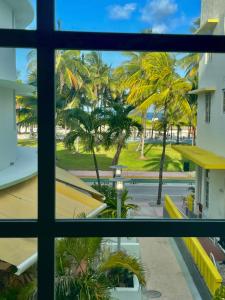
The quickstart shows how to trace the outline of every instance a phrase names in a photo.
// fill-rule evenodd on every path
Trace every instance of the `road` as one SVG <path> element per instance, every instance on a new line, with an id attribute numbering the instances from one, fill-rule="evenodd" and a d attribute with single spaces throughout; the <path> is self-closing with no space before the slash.
<path id="1" fill-rule="evenodd" d="M 154 184 L 127 184 L 126 187 L 129 191 L 129 195 L 133 198 L 128 202 L 138 205 L 139 208 L 138 211 L 132 212 L 131 215 L 135 217 L 154 218 L 163 218 L 163 205 L 158 206 L 156 205 L 158 189 L 158 185 Z M 181 207 L 183 202 L 183 197 L 189 193 L 188 187 L 189 189 L 190 185 L 178 184 L 168 184 L 163 186 L 162 200 L 166 194 L 170 195 L 176 204 Z"/>

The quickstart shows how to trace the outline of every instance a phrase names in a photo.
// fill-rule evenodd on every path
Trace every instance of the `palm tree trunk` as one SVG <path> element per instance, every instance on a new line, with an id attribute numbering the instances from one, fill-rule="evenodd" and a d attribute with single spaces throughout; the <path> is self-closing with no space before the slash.
<path id="1" fill-rule="evenodd" d="M 143 126 L 143 131 L 141 137 L 141 154 L 140 158 L 143 159 L 145 158 L 144 151 L 145 142 L 146 126 L 146 114 L 142 114 Z"/>
<path id="2" fill-rule="evenodd" d="M 192 146 L 196 145 L 196 128 L 194 127 L 192 127 Z"/>
<path id="3" fill-rule="evenodd" d="M 122 141 L 118 143 L 115 155 L 114 156 L 112 161 L 112 165 L 117 165 L 119 160 L 119 157 L 123 147 L 123 141 Z"/>
<path id="4" fill-rule="evenodd" d="M 177 126 L 177 139 L 176 143 L 179 144 L 180 142 L 180 126 Z"/>
<path id="5" fill-rule="evenodd" d="M 93 147 L 92 152 L 93 157 L 95 168 L 96 173 L 98 184 L 99 189 L 101 186 L 99 173 L 98 164 L 94 148 Z"/>
<path id="6" fill-rule="evenodd" d="M 163 171 L 165 158 L 166 144 L 166 140 L 167 126 L 167 122 L 164 122 L 163 127 L 163 141 L 162 145 L 163 147 L 161 157 L 160 163 L 159 176 L 159 181 L 158 192 L 157 205 L 160 205 L 161 203 L 162 190 L 163 178 Z"/>

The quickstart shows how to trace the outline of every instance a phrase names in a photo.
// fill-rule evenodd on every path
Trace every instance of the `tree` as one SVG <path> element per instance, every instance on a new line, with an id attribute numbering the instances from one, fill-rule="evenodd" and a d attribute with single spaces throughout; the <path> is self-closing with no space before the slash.
<path id="1" fill-rule="evenodd" d="M 95 109 L 89 113 L 78 108 L 73 109 L 68 109 L 63 111 L 64 118 L 68 120 L 73 120 L 73 125 L 71 123 L 71 130 L 66 136 L 64 140 L 65 146 L 70 149 L 74 148 L 74 144 L 75 140 L 79 137 L 85 151 L 92 153 L 97 178 L 99 187 L 100 187 L 100 180 L 98 164 L 95 149 L 98 146 L 102 143 L 102 135 L 100 131 L 100 127 L 104 124 L 104 120 L 102 117 L 102 113 L 100 109 Z M 76 120 L 78 121 L 77 125 L 74 121 Z"/>
<path id="2" fill-rule="evenodd" d="M 117 165 L 119 160 L 120 155 L 123 148 L 126 144 L 127 139 L 131 136 L 133 130 L 137 130 L 142 133 L 142 127 L 139 122 L 136 121 L 129 117 L 129 113 L 135 108 L 130 105 L 126 105 L 124 100 L 122 95 L 122 97 L 112 102 L 110 108 L 104 110 L 104 118 L 107 125 L 107 130 L 103 133 L 104 137 L 104 145 L 106 149 L 109 149 L 112 145 L 116 145 L 116 151 L 112 161 L 112 165 Z"/>
<path id="3" fill-rule="evenodd" d="M 17 116 L 17 123 L 18 127 L 29 127 L 30 129 L 30 136 L 33 137 L 33 130 L 36 125 L 37 127 L 37 97 L 34 95 L 30 96 L 18 96 L 16 99 L 17 106 L 16 110 Z"/>
<path id="4" fill-rule="evenodd" d="M 190 108 L 186 98 L 186 94 L 191 88 L 191 84 L 186 79 L 179 76 L 176 72 L 176 60 L 168 54 L 162 52 L 160 53 L 146 53 L 143 64 L 143 80 L 137 84 L 138 88 L 131 88 L 129 96 L 135 101 L 141 101 L 138 107 L 142 110 L 147 110 L 150 106 L 154 105 L 156 111 L 162 115 L 161 120 L 163 136 L 162 143 L 162 153 L 160 162 L 158 195 L 157 204 L 161 204 L 162 186 L 163 170 L 165 157 L 167 133 L 169 122 L 169 111 L 173 111 L 174 115 L 180 110 L 188 112 Z"/>
<path id="5" fill-rule="evenodd" d="M 93 188 L 97 190 L 103 195 L 105 196 L 105 200 L 103 201 L 107 204 L 107 208 L 102 211 L 99 215 L 100 217 L 107 218 L 116 218 L 117 216 L 117 198 L 118 196 L 116 191 L 113 187 L 106 185 L 102 185 L 100 189 L 95 185 L 93 185 Z M 138 206 L 134 204 L 130 204 L 126 202 L 130 199 L 132 198 L 128 196 L 128 192 L 126 189 L 122 192 L 121 199 L 121 218 L 126 218 L 129 210 L 134 210 L 138 208 Z"/>
<path id="6" fill-rule="evenodd" d="M 92 100 L 94 107 L 98 106 L 99 107 L 104 107 L 105 105 L 105 94 L 106 94 L 109 87 L 110 81 L 110 68 L 108 65 L 103 62 L 101 52 L 92 51 L 88 53 L 87 53 L 84 58 L 89 70 L 90 74 L 89 81 L 90 79 L 90 85 L 94 96 Z"/>
<path id="7" fill-rule="evenodd" d="M 144 153 L 145 136 L 146 130 L 146 124 L 147 114 L 148 108 L 140 109 L 140 105 L 138 105 L 142 103 L 142 94 L 139 98 L 135 96 L 135 92 L 144 84 L 146 85 L 145 69 L 145 61 L 146 53 L 128 52 L 124 52 L 125 55 L 130 58 L 128 61 L 124 62 L 122 66 L 118 67 L 114 72 L 115 77 L 116 76 L 117 80 L 121 81 L 122 87 L 132 92 L 128 93 L 127 101 L 128 103 L 135 106 L 136 108 L 134 113 L 140 115 L 141 119 L 141 123 L 143 128 L 141 135 L 141 140 L 139 145 L 141 149 L 141 154 L 140 158 L 143 159 L 145 158 Z M 145 33 L 149 33 L 148 31 Z"/>
<path id="8" fill-rule="evenodd" d="M 126 254 L 122 251 L 111 253 L 110 252 L 103 243 L 102 238 L 95 237 L 97 238 L 64 238 L 56 241 L 56 277 L 55 281 L 56 299 L 59 300 L 73 299 L 86 300 L 106 300 L 110 299 L 110 289 L 115 287 L 115 283 L 109 278 L 109 271 L 110 271 L 116 268 L 126 269 L 136 275 L 141 285 L 145 285 L 144 271 L 142 266 L 136 258 Z"/>

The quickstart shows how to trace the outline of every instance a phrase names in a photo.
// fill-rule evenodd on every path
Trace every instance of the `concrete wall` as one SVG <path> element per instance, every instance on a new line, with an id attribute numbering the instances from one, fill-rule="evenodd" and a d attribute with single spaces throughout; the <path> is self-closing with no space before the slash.
<path id="1" fill-rule="evenodd" d="M 0 159 L 0 170 L 7 168 L 10 164 L 15 162 L 16 158 L 16 145 L 17 141 L 16 137 L 17 133 L 16 129 L 15 108 L 15 101 L 14 94 L 13 90 L 5 89 L 1 88 L 0 91 L 0 154 L 1 152 Z"/>
<path id="2" fill-rule="evenodd" d="M 0 79 L 2 79 L 16 81 L 16 56 L 15 49 L 13 48 L 0 48 Z"/>
<path id="3" fill-rule="evenodd" d="M 4 28 L 11 29 L 13 28 L 14 20 L 14 14 L 13 16 L 12 10 L 4 0 L 0 0 L 0 28 Z"/>
<path id="4" fill-rule="evenodd" d="M 221 20 L 224 19 L 225 5 L 225 0 L 201 0 L 201 25 L 205 23 L 209 18 L 220 18 Z M 218 28 L 217 28 L 214 33 L 216 34 L 220 34 L 218 32 Z M 222 21 L 220 25 L 222 25 L 225 23 L 223 22 Z M 223 26 L 223 30 L 224 32 L 224 28 Z M 223 34 L 225 33 L 220 33 Z"/>
<path id="5" fill-rule="evenodd" d="M 211 58 L 207 62 L 206 55 L 208 54 L 203 54 L 200 64 L 199 71 L 199 88 L 215 88 L 216 92 L 211 94 L 211 117 L 210 123 L 205 123 L 205 94 L 199 95 L 198 100 L 198 126 L 197 145 L 204 149 L 211 151 L 216 154 L 225 157 L 225 113 L 223 113 L 223 89 L 225 89 L 225 54 L 217 54 L 213 53 Z M 209 208 L 205 208 L 205 188 L 204 179 L 205 173 L 203 169 L 201 181 L 202 185 L 201 202 L 203 205 L 203 217 L 208 218 L 225 218 L 225 171 L 210 170 L 209 177 Z M 219 22 L 211 34 L 215 35 L 219 34 L 224 35 L 225 31 L 224 19 L 225 13 L 225 0 L 202 0 L 201 25 L 202 25 L 210 18 L 219 18 Z"/>
<path id="6" fill-rule="evenodd" d="M 205 217 L 212 219 L 215 218 L 224 219 L 225 217 L 225 172 L 224 170 L 218 171 L 220 170 L 210 170 L 209 177 L 209 206 L 208 210 L 205 210 Z"/>

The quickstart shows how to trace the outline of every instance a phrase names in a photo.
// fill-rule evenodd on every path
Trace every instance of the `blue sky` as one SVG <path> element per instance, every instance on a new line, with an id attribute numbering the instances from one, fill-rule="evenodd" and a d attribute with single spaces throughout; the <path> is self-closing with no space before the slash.
<path id="1" fill-rule="evenodd" d="M 60 19 L 61 26 L 61 30 L 82 31 L 95 31 L 141 33 L 144 29 L 151 29 L 156 33 L 176 33 L 180 34 L 189 33 L 191 24 L 200 14 L 200 0 L 196 0 L 192 1 L 188 0 L 65 0 L 56 0 L 56 22 Z M 17 68 L 20 73 L 20 77 L 24 80 L 26 79 L 26 60 L 27 50 L 17 50 Z M 104 52 L 103 57 L 106 61 L 114 67 L 120 64 L 125 58 L 118 53 Z M 35 20 L 29 25 L 28 29 L 35 29 L 36 24 Z M 35 8 L 36 0 L 30 0 Z"/>

